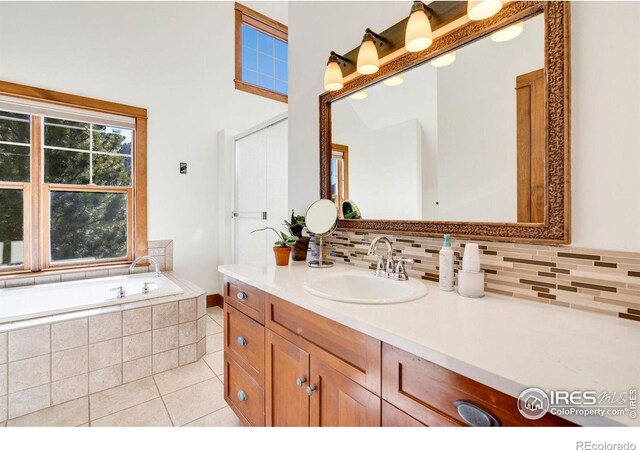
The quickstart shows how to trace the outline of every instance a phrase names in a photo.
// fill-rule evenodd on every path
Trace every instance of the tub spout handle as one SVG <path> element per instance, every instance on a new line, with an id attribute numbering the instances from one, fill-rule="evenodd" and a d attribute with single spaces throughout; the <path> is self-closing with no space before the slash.
<path id="1" fill-rule="evenodd" d="M 120 299 L 124 298 L 126 295 L 126 293 L 122 285 L 118 287 L 110 289 L 110 291 L 115 292 L 117 292 L 117 298 Z"/>
<path id="2" fill-rule="evenodd" d="M 150 290 L 149 286 L 152 285 L 156 284 L 156 283 L 152 281 L 150 282 L 144 282 L 144 285 L 142 291 L 143 294 L 146 294 L 150 292 Z"/>

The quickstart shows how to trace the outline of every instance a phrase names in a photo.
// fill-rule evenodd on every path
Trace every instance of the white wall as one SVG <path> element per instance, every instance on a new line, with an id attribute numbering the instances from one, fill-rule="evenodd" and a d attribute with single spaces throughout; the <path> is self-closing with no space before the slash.
<path id="1" fill-rule="evenodd" d="M 640 138 L 636 129 L 640 119 L 640 85 L 637 81 L 640 73 L 640 29 L 637 25 L 637 18 L 640 14 L 640 2 L 573 2 L 571 30 L 572 92 L 572 232 L 574 245 L 593 248 L 640 251 L 640 178 L 637 174 L 640 166 Z M 408 4 L 404 2 L 371 2 L 364 9 L 361 2 L 333 2 L 330 9 L 320 2 L 292 2 L 289 7 L 290 73 L 289 115 L 290 119 L 290 202 L 291 206 L 307 205 L 319 196 L 318 165 L 318 96 L 323 90 L 323 75 L 327 57 L 331 49 L 343 54 L 358 45 L 367 26 L 375 30 L 383 30 L 407 15 Z M 332 24 L 325 27 L 317 27 L 318 23 Z"/>
<path id="2" fill-rule="evenodd" d="M 438 113 L 438 153 L 439 221 L 517 222 L 517 109 L 515 85 L 517 76 L 544 68 L 544 20 L 541 14 L 525 22 L 523 34 L 508 42 L 496 43 L 487 37 L 457 51 L 456 61 L 451 65 L 437 69 Z"/>
<path id="3" fill-rule="evenodd" d="M 333 143 L 347 145 L 349 149 L 349 199 L 355 201 L 364 219 L 390 219 L 421 220 L 422 216 L 421 131 L 418 121 L 413 119 L 373 129 L 369 128 L 361 119 L 353 106 L 360 106 L 362 100 L 347 100 L 337 103 L 331 111 L 335 125 L 332 131 Z M 403 176 L 393 176 L 399 174 Z"/>
<path id="4" fill-rule="evenodd" d="M 0 2 L 0 79 L 147 108 L 149 117 L 148 140 L 148 181 L 149 239 L 173 239 L 175 246 L 174 265 L 176 270 L 211 293 L 217 292 L 218 215 L 225 212 L 218 211 L 217 160 L 217 133 L 223 129 L 243 130 L 285 111 L 287 105 L 234 89 L 234 2 L 62 2 L 58 3 Z M 282 2 L 259 3 L 251 2 L 248 6 L 255 7 L 286 23 L 287 11 Z M 179 175 L 178 166 L 182 160 L 188 163 L 189 175 Z"/>

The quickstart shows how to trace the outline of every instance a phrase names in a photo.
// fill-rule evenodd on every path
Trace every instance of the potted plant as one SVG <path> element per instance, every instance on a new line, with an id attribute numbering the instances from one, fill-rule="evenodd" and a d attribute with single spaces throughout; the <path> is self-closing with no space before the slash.
<path id="1" fill-rule="evenodd" d="M 273 249 L 276 261 L 276 266 L 284 266 L 288 265 L 290 255 L 291 251 L 291 247 L 298 241 L 298 237 L 293 235 L 288 235 L 283 232 L 279 232 L 271 227 L 267 227 L 252 231 L 252 233 L 262 231 L 268 230 L 272 230 L 278 236 L 278 240 L 274 242 L 274 246 Z"/>
<path id="2" fill-rule="evenodd" d="M 295 214 L 294 210 L 292 210 L 290 221 L 284 221 L 284 224 L 288 229 L 292 236 L 294 236 L 298 238 L 293 247 L 292 252 L 292 259 L 295 261 L 305 261 L 307 257 L 307 254 L 310 238 L 302 235 L 303 230 L 306 226 L 305 220 L 305 216 Z"/>

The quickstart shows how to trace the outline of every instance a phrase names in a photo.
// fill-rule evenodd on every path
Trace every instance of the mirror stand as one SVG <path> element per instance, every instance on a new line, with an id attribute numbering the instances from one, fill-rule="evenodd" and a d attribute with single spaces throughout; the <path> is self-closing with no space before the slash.
<path id="1" fill-rule="evenodd" d="M 323 254 L 323 239 L 324 235 L 320 234 L 322 235 L 317 235 L 318 241 L 318 250 L 319 248 L 318 256 L 318 260 L 313 260 L 308 262 L 308 266 L 314 268 L 328 268 L 333 267 L 334 263 L 330 261 L 324 261 Z"/>

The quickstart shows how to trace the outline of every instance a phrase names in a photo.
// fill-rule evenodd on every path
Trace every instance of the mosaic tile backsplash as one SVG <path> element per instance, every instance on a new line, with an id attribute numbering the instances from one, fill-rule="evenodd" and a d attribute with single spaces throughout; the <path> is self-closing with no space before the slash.
<path id="1" fill-rule="evenodd" d="M 640 322 L 640 253 L 600 250 L 592 250 L 566 246 L 553 246 L 452 239 L 452 245 L 455 255 L 455 271 L 460 268 L 465 242 L 478 242 L 481 250 L 481 266 L 485 273 L 485 287 L 488 292 L 566 307 L 602 313 Z M 442 238 L 386 235 L 393 244 L 395 255 L 414 259 L 415 263 L 406 267 L 410 276 L 438 282 L 439 251 L 442 244 Z M 375 269 L 376 258 L 366 256 L 371 240 L 381 233 L 348 232 L 338 231 L 324 239 L 324 255 L 332 261 L 366 268 Z M 311 252 L 316 254 L 316 247 L 312 243 Z"/>

